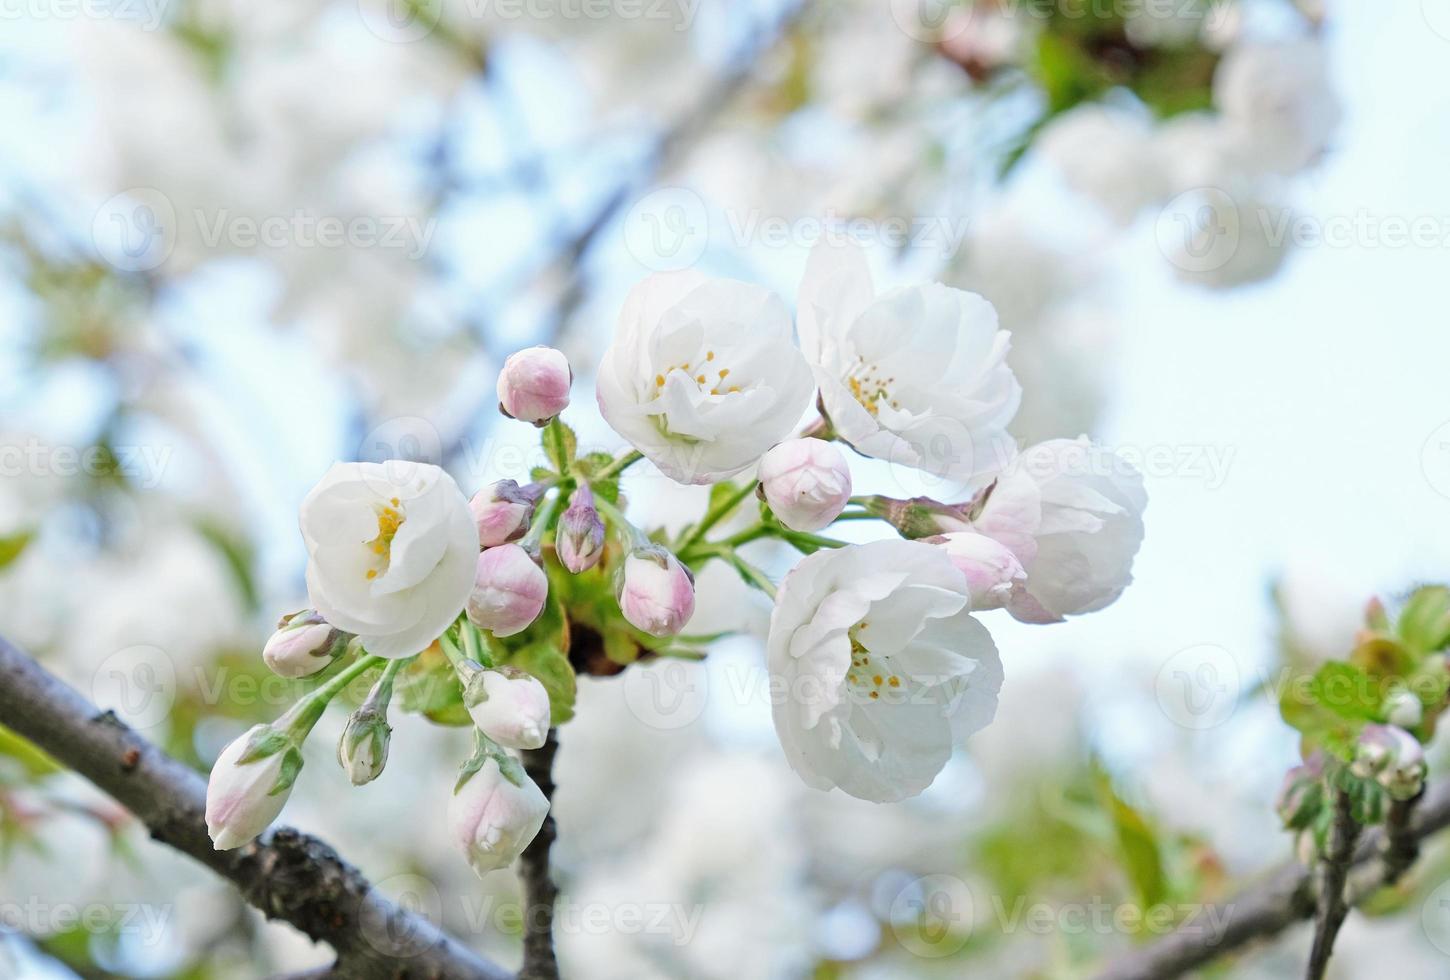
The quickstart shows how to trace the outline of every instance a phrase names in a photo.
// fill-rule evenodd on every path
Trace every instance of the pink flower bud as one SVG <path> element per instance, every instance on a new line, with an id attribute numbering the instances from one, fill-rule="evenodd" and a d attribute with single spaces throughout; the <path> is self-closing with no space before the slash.
<path id="1" fill-rule="evenodd" d="M 519 633 L 533 623 L 542 611 L 548 592 L 548 582 L 545 573 L 523 548 L 515 544 L 506 544 L 482 551 L 477 562 L 474 589 L 467 602 L 467 616 L 474 625 L 492 632 L 495 636 L 506 637 Z"/>
<path id="2" fill-rule="evenodd" d="M 693 613 L 695 604 L 693 576 L 668 549 L 656 545 L 638 548 L 627 557 L 620 571 L 616 584 L 616 594 L 623 614 L 627 621 L 642 631 L 658 637 L 674 636 L 681 632 Z"/>
<path id="3" fill-rule="evenodd" d="M 551 722 L 551 708 L 548 694 L 542 684 L 530 674 L 509 665 L 500 668 L 479 671 L 470 678 L 464 694 L 464 703 L 476 726 L 491 739 L 504 747 L 521 750 L 538 748 L 544 745 Z"/>
<path id="4" fill-rule="evenodd" d="M 229 744 L 220 755 L 213 766 L 208 783 L 205 814 L 208 831 L 216 850 L 229 850 L 242 846 L 257 837 L 276 819 L 289 797 L 292 783 L 301 764 L 300 752 L 269 725 L 259 724 Z"/>
<path id="5" fill-rule="evenodd" d="M 498 392 L 501 408 L 507 416 L 542 426 L 559 414 L 568 406 L 572 374 L 568 361 L 560 351 L 549 347 L 537 346 L 516 352 L 506 360 L 498 380 Z"/>
<path id="6" fill-rule="evenodd" d="M 926 539 L 929 543 L 936 544 L 943 548 L 952 562 L 965 576 L 970 594 L 972 612 L 1001 608 L 1011 595 L 1014 584 L 1026 579 L 1026 573 L 1016 556 L 1008 547 L 993 539 L 973 531 L 961 531 Z"/>
<path id="7" fill-rule="evenodd" d="M 759 465 L 760 485 L 765 498 L 777 518 L 790 529 L 803 532 L 813 532 L 826 527 L 842 512 L 850 498 L 852 486 L 850 470 L 843 453 L 831 444 L 817 438 L 800 438 L 781 443 L 766 453 Z"/>
<path id="8" fill-rule="evenodd" d="M 475 494 L 468 504 L 478 529 L 480 548 L 490 548 L 521 539 L 529 529 L 540 493 L 536 484 L 521 488 L 515 480 L 501 480 Z"/>
<path id="9" fill-rule="evenodd" d="M 561 517 L 556 532 L 556 549 L 561 562 L 570 572 L 577 574 L 595 566 L 602 556 L 605 542 L 605 527 L 594 506 L 593 495 L 588 486 L 580 486 L 570 498 L 570 504 Z"/>
<path id="10" fill-rule="evenodd" d="M 466 777 L 456 790 L 448 806 L 447 819 L 450 837 L 464 854 L 475 872 L 481 877 L 492 871 L 506 867 L 517 858 L 538 833 L 548 812 L 549 801 L 512 758 L 505 761 L 509 773 L 501 771 L 498 759 L 490 757 L 475 774 Z"/>
<path id="11" fill-rule="evenodd" d="M 293 616 L 282 624 L 269 638 L 264 647 L 263 658 L 268 667 L 277 675 L 287 678 L 301 678 L 320 672 L 345 648 L 344 635 L 325 622 L 314 612 L 310 611 Z"/>

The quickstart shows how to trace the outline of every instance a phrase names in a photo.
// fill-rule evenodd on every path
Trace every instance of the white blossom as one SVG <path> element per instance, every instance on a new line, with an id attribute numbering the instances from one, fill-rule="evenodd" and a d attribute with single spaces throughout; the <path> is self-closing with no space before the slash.
<path id="1" fill-rule="evenodd" d="M 1026 579 L 1015 586 L 1007 607 L 1018 620 L 1035 623 L 1059 622 L 1065 617 L 1099 610 L 1114 602 L 1131 581 L 1131 566 L 1144 534 L 1142 516 L 1147 500 L 1140 473 L 1128 461 L 1084 438 L 1051 440 L 1025 450 L 992 489 L 970 527 L 1009 546 L 1026 571 Z"/>
<path id="2" fill-rule="evenodd" d="M 942 549 L 922 542 L 887 540 L 808 555 L 783 579 L 767 642 L 776 730 L 791 766 L 811 786 L 821 789 L 838 787 L 853 796 L 878 802 L 896 801 L 922 792 L 946 764 L 954 743 L 991 722 L 1001 681 L 1001 665 L 989 634 L 968 612 L 968 585 Z"/>
<path id="3" fill-rule="evenodd" d="M 790 318 L 777 296 L 760 287 L 727 279 L 708 279 L 694 272 L 657 274 L 637 285 L 626 300 L 614 339 L 601 364 L 597 385 L 599 406 L 607 422 L 666 474 L 680 483 L 711 483 L 733 476 L 755 463 L 773 445 L 786 438 L 801 419 L 809 403 L 812 389 L 810 371 L 792 341 Z"/>
<path id="4" fill-rule="evenodd" d="M 999 329 L 994 307 L 979 295 L 936 284 L 896 289 L 877 297 L 863 251 L 857 244 L 834 244 L 824 240 L 814 248 L 800 291 L 798 317 L 802 347 L 815 372 L 825 410 L 839 435 L 865 455 L 970 483 L 995 472 L 1006 460 L 1011 441 L 1005 430 L 1020 402 L 1021 390 L 1006 360 L 1010 335 Z"/>
<path id="5" fill-rule="evenodd" d="M 451 477 L 437 466 L 399 461 L 384 463 L 336 463 L 302 503 L 300 526 L 308 553 L 307 582 L 312 606 L 334 627 L 356 634 L 369 654 L 391 658 L 410 656 L 428 647 L 457 618 L 473 589 L 479 535 L 465 498 Z"/>

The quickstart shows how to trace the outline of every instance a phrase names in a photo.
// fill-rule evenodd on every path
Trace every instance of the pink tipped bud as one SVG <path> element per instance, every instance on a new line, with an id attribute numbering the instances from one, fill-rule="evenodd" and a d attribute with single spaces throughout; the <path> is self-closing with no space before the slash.
<path id="1" fill-rule="evenodd" d="M 1000 608 L 1005 605 L 1016 583 L 1025 580 L 1026 572 L 1014 553 L 998 541 L 973 531 L 961 531 L 926 539 L 930 543 L 939 545 L 966 578 L 973 612 Z"/>
<path id="2" fill-rule="evenodd" d="M 838 517 L 850 499 L 852 487 L 851 475 L 845 456 L 832 444 L 816 438 L 800 438 L 781 443 L 767 452 L 760 462 L 759 475 L 761 490 L 776 517 L 791 530 L 811 532 L 824 528 Z"/>
<path id="3" fill-rule="evenodd" d="M 551 722 L 551 708 L 548 694 L 542 684 L 530 674 L 510 666 L 478 671 L 469 678 L 464 694 L 464 704 L 478 729 L 494 741 L 507 748 L 522 750 L 537 749 L 544 745 Z"/>
<path id="4" fill-rule="evenodd" d="M 693 613 L 695 604 L 694 584 L 692 575 L 671 552 L 659 545 L 636 548 L 626 559 L 616 580 L 616 594 L 625 619 L 639 629 L 657 637 L 670 637 L 681 632 Z"/>
<path id="5" fill-rule="evenodd" d="M 549 801 L 513 759 L 505 760 L 508 772 L 501 770 L 499 759 L 491 757 L 456 788 L 447 810 L 448 834 L 480 877 L 511 864 L 538 833 L 548 812 Z"/>
<path id="6" fill-rule="evenodd" d="M 597 565 L 602 556 L 605 542 L 605 526 L 594 506 L 593 494 L 588 486 L 581 486 L 571 495 L 570 504 L 561 517 L 556 532 L 556 549 L 561 562 L 570 572 L 577 574 Z"/>
<path id="7" fill-rule="evenodd" d="M 498 394 L 503 412 L 510 417 L 542 426 L 562 412 L 568 405 L 572 374 L 568 361 L 560 351 L 549 347 L 537 346 L 518 351 L 506 360 L 498 380 Z"/>
<path id="8" fill-rule="evenodd" d="M 474 625 L 492 632 L 495 636 L 506 637 L 519 633 L 532 624 L 542 611 L 548 592 L 548 582 L 545 573 L 523 548 L 515 544 L 506 544 L 482 551 L 477 562 L 474 589 L 467 602 L 467 616 Z"/>
<path id="9" fill-rule="evenodd" d="M 216 850 L 229 850 L 242 846 L 257 837 L 276 819 L 285 804 L 302 763 L 300 751 L 283 734 L 264 724 L 259 724 L 229 744 L 214 763 L 208 783 L 205 812 L 208 831 Z"/>
<path id="10" fill-rule="evenodd" d="M 277 675 L 287 678 L 300 678 L 315 674 L 327 667 L 346 646 L 346 636 L 328 624 L 315 612 L 309 611 L 290 617 L 273 633 L 264 646 L 263 658 L 268 667 Z"/>
<path id="11" fill-rule="evenodd" d="M 521 539 L 529 529 L 541 490 L 536 484 L 521 488 L 515 480 L 501 480 L 479 491 L 470 501 L 469 507 L 478 529 L 480 547 L 488 549 Z"/>

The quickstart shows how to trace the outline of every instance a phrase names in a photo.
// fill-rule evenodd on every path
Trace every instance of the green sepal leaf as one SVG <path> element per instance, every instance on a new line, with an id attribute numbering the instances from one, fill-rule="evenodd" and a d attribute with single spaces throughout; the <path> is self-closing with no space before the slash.
<path id="1" fill-rule="evenodd" d="M 268 795 L 274 796 L 289 791 L 295 782 L 303 767 L 303 757 L 297 746 L 289 744 L 283 753 L 279 775 Z"/>
<path id="2" fill-rule="evenodd" d="M 254 729 L 245 748 L 237 760 L 237 765 L 245 765 L 271 756 L 286 749 L 292 745 L 292 741 L 287 734 L 262 724 Z"/>
<path id="3" fill-rule="evenodd" d="M 1399 617 L 1396 627 L 1396 631 L 1405 644 L 1417 653 L 1426 654 L 1440 650 L 1450 644 L 1450 588 L 1441 585 L 1418 588 L 1409 599 Z"/>
<path id="4" fill-rule="evenodd" d="M 34 530 L 24 530 L 0 537 L 0 571 L 19 559 L 21 555 L 36 536 Z"/>
<path id="5" fill-rule="evenodd" d="M 567 474 L 571 470 L 577 450 L 577 437 L 573 430 L 559 419 L 555 419 L 545 427 L 542 440 L 546 455 L 559 474 Z"/>

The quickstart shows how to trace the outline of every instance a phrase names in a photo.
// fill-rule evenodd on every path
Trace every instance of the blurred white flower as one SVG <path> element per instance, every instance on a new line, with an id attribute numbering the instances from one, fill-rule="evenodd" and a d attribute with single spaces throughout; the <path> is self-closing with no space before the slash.
<path id="1" fill-rule="evenodd" d="M 1147 119 L 1126 110 L 1094 103 L 1082 105 L 1056 118 L 1042 131 L 1035 148 L 1059 170 L 1068 185 L 1097 204 L 1116 222 L 1123 225 L 1129 224 L 1143 208 L 1163 196 L 1164 180 L 1152 148 L 1153 129 Z"/>
<path id="2" fill-rule="evenodd" d="M 1327 149 L 1341 118 L 1340 106 L 1330 86 L 1327 55 L 1318 40 L 1300 39 L 1278 43 L 1246 43 L 1233 46 L 1219 65 L 1214 80 L 1214 99 L 1232 136 L 1256 164 L 1272 172 L 1291 174 L 1316 161 Z"/>
<path id="3" fill-rule="evenodd" d="M 1147 503 L 1141 474 L 1126 460 L 1084 438 L 1045 441 L 1024 451 L 993 487 L 971 528 L 1011 547 L 1028 575 L 1015 589 L 1006 607 L 1019 620 L 1032 623 L 1059 622 L 1065 617 L 1099 610 L 1114 602 L 1130 582 L 1132 563 L 1144 535 L 1142 515 Z"/>
<path id="4" fill-rule="evenodd" d="M 988 632 L 969 613 L 966 581 L 941 548 L 919 542 L 889 540 L 808 555 L 782 581 L 767 643 L 776 730 L 791 765 L 809 785 L 819 789 L 839 787 L 852 796 L 879 802 L 900 800 L 924 791 L 949 759 L 954 744 L 992 720 L 1002 676 L 1000 662 Z"/>
<path id="5" fill-rule="evenodd" d="M 473 589 L 478 550 L 477 530 L 466 500 L 451 476 L 436 466 L 400 461 L 384 463 L 337 463 L 330 469 L 302 503 L 300 525 L 308 554 L 307 583 L 312 606 L 332 625 L 357 635 L 369 654 L 390 658 L 414 655 L 427 647 L 459 616 Z"/>
<path id="6" fill-rule="evenodd" d="M 825 410 L 839 435 L 864 455 L 971 483 L 996 472 L 1007 459 L 1011 440 L 1005 430 L 1020 403 L 1021 389 L 1006 361 L 1010 335 L 999 329 L 994 307 L 978 295 L 936 284 L 896 289 L 877 297 L 863 249 L 853 242 L 836 244 L 823 239 L 812 252 L 799 295 L 798 320 L 803 349 L 816 374 Z"/>
<path id="7" fill-rule="evenodd" d="M 654 275 L 634 287 L 625 303 L 614 339 L 601 364 L 597 384 L 600 410 L 611 427 L 673 479 L 682 483 L 710 483 L 732 476 L 751 466 L 799 423 L 809 403 L 812 388 L 810 371 L 792 341 L 789 315 L 777 296 L 758 286 L 685 272 Z"/>

